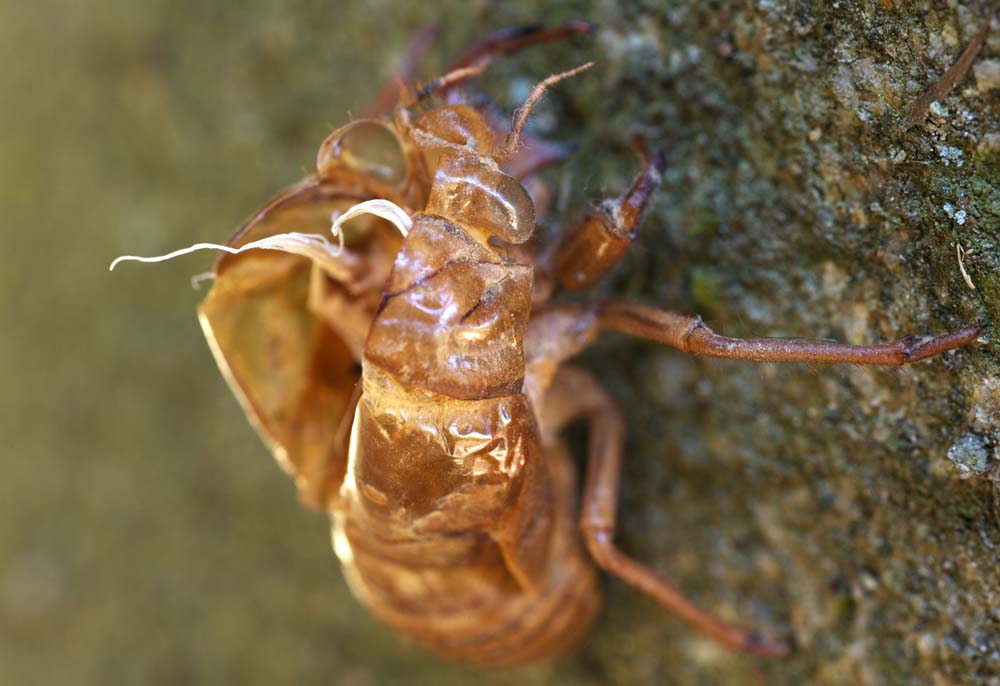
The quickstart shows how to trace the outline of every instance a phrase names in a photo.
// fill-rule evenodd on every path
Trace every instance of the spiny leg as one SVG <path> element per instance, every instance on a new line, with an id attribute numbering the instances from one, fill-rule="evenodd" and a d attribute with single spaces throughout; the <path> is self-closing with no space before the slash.
<path id="1" fill-rule="evenodd" d="M 435 94 L 445 92 L 449 89 L 460 84 L 473 79 L 483 72 L 491 62 L 490 57 L 485 57 L 473 64 L 451 70 L 420 87 L 412 96 L 405 98 L 402 104 L 404 108 L 411 108 Z"/>
<path id="2" fill-rule="evenodd" d="M 618 198 L 605 200 L 576 224 L 565 231 L 549 249 L 542 260 L 542 270 L 562 289 L 571 290 L 591 285 L 606 276 L 621 260 L 635 238 L 645 210 L 652 195 L 658 187 L 666 162 L 666 151 L 661 149 L 650 152 L 641 138 L 635 136 L 633 143 L 642 160 L 643 166 L 624 195 Z"/>
<path id="3" fill-rule="evenodd" d="M 451 88 L 474 78 L 484 71 L 497 56 L 505 56 L 531 46 L 590 31 L 593 26 L 585 22 L 570 22 L 566 24 L 546 29 L 542 27 L 525 27 L 500 31 L 469 48 L 463 55 L 453 62 L 446 73 L 423 86 L 412 96 L 404 101 L 404 107 L 410 108 L 436 93 L 445 94 Z"/>
<path id="4" fill-rule="evenodd" d="M 922 343 L 917 343 L 913 337 L 907 337 L 893 342 L 870 345 L 855 345 L 813 340 L 765 338 L 732 338 L 716 334 L 698 318 L 622 301 L 607 301 L 596 306 L 599 329 L 607 331 L 619 331 L 666 344 L 688 353 L 710 357 L 771 362 L 796 362 L 899 365 L 920 361 L 965 345 L 975 339 L 982 329 L 981 322 L 972 324 Z"/>
<path id="5" fill-rule="evenodd" d="M 484 57 L 505 56 L 531 46 L 557 40 L 574 35 L 586 33 L 593 29 L 593 25 L 587 22 L 573 21 L 559 26 L 549 27 L 534 25 L 499 30 L 472 45 L 450 65 L 449 70 L 469 66 Z"/>
<path id="6" fill-rule="evenodd" d="M 772 642 L 723 621 L 699 608 L 679 591 L 649 568 L 621 552 L 613 543 L 623 451 L 623 420 L 617 407 L 590 375 L 580 370 L 564 367 L 559 372 L 545 405 L 545 417 L 556 424 L 562 424 L 575 417 L 584 416 L 590 423 L 588 459 L 580 516 L 580 525 L 586 546 L 598 566 L 648 595 L 705 634 L 734 649 L 763 656 L 783 656 L 791 650 L 787 644 Z"/>
<path id="7" fill-rule="evenodd" d="M 532 26 L 518 27 L 500 30 L 471 45 L 447 68 L 447 73 L 453 75 L 448 79 L 436 79 L 423 88 L 417 102 L 435 91 L 445 91 L 453 85 L 475 77 L 497 56 L 506 56 L 532 46 L 591 31 L 594 26 L 585 22 L 577 21 L 554 27 Z M 416 81 L 422 60 L 438 40 L 441 31 L 436 24 L 429 24 L 416 33 L 411 40 L 404 55 L 401 66 L 384 84 L 365 112 L 365 118 L 378 117 L 390 111 L 399 101 L 400 93 L 412 87 Z"/>

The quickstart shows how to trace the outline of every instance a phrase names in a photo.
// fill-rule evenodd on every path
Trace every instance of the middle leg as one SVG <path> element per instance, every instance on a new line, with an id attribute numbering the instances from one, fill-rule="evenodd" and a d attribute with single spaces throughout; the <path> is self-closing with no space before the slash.
<path id="1" fill-rule="evenodd" d="M 867 345 L 854 345 L 818 340 L 763 338 L 732 338 L 716 334 L 697 317 L 687 316 L 638 304 L 619 301 L 608 301 L 599 304 L 596 309 L 599 329 L 623 332 L 669 345 L 687 353 L 711 357 L 769 362 L 795 362 L 900 365 L 917 362 L 960 347 L 972 341 L 983 329 L 978 322 L 921 343 L 910 337 L 887 343 Z"/>

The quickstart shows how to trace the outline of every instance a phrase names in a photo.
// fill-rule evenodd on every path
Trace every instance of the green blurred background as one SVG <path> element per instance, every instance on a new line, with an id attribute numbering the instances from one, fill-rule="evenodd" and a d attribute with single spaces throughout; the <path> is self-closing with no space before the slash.
<path id="1" fill-rule="evenodd" d="M 442 45 L 428 58 L 427 76 L 464 42 L 495 27 L 486 5 L 443 3 L 303 1 L 223 3 L 132 1 L 0 3 L 0 175 L 4 255 L 0 260 L 0 374 L 0 432 L 5 444 L 0 493 L 0 684 L 433 684 L 474 679 L 474 673 L 440 664 L 373 622 L 348 594 L 330 547 L 326 518 L 300 509 L 291 486 L 252 431 L 218 373 L 193 316 L 202 294 L 191 289 L 188 277 L 209 268 L 209 253 L 160 265 L 125 265 L 109 275 L 107 265 L 116 254 L 157 254 L 199 241 L 220 241 L 262 201 L 305 174 L 325 133 L 364 107 L 399 61 L 410 37 L 429 21 L 447 17 Z"/>
<path id="2" fill-rule="evenodd" d="M 804 642 L 793 660 L 771 664 L 727 653 L 618 582 L 607 582 L 607 608 L 583 645 L 553 665 L 485 675 L 429 657 L 372 620 L 349 595 L 332 552 L 325 518 L 299 508 L 291 485 L 253 433 L 212 362 L 193 312 L 202 296 L 188 284 L 213 258 L 204 253 L 161 264 L 106 267 L 117 254 L 157 255 L 198 241 L 220 241 L 264 200 L 306 173 L 325 134 L 364 106 L 399 63 L 409 37 L 432 20 L 443 33 L 422 74 L 430 76 L 464 45 L 498 27 L 585 18 L 602 25 L 596 36 L 538 48 L 496 66 L 484 86 L 508 107 L 546 74 L 597 58 L 598 68 L 549 96 L 533 122 L 543 134 L 582 145 L 575 161 L 550 175 L 563 209 L 620 189 L 637 165 L 626 141 L 635 127 L 682 147 L 639 243 L 606 290 L 707 315 L 726 333 L 841 338 L 857 342 L 936 330 L 999 313 L 1000 104 L 985 79 L 969 81 L 946 99 L 950 120 L 902 132 L 892 118 L 950 63 L 982 19 L 980 2 L 814 2 L 438 2 L 309 0 L 224 2 L 0 0 L 0 232 L 0 432 L 5 450 L 0 477 L 0 684 L 568 684 L 951 683 L 1000 675 L 1000 615 L 995 602 L 1000 513 L 989 452 L 1000 442 L 1000 381 L 994 348 L 983 345 L 901 372 L 760 367 L 691 360 L 651 345 L 612 339 L 587 359 L 627 410 L 630 438 L 619 539 L 625 549 L 675 577 L 698 601 L 726 617 Z M 973 479 L 957 481 L 949 448 L 971 446 L 984 453 Z M 981 290 L 969 293 L 955 267 L 955 241 L 974 247 L 966 261 Z M 941 210 L 944 201 L 969 209 L 969 221 L 959 226 Z M 948 166 L 934 146 L 948 144 L 968 163 Z M 983 57 L 1000 55 L 996 34 Z"/>

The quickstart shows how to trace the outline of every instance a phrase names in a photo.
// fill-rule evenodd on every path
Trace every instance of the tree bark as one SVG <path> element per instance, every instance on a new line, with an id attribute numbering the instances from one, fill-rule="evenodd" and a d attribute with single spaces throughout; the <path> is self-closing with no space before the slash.
<path id="1" fill-rule="evenodd" d="M 559 90 L 585 144 L 569 173 L 574 200 L 621 187 L 632 162 L 625 143 L 635 129 L 671 148 L 671 160 L 658 201 L 631 256 L 605 292 L 703 315 L 716 330 L 731 335 L 832 338 L 857 344 L 940 333 L 982 317 L 988 323 L 983 338 L 963 350 L 901 370 L 765 365 L 692 359 L 631 339 L 608 340 L 586 360 L 623 404 L 630 432 L 619 539 L 624 548 L 674 580 L 700 602 L 730 619 L 794 636 L 799 650 L 784 661 L 753 661 L 721 651 L 612 580 L 607 615 L 584 650 L 612 683 L 638 683 L 657 674 L 674 683 L 772 683 L 993 683 L 1000 680 L 1000 609 L 996 544 L 1000 541 L 996 481 L 1000 425 L 1000 372 L 989 323 L 1000 313 L 1000 137 L 1000 36 L 993 32 L 969 75 L 908 128 L 907 110 L 952 64 L 988 16 L 985 3 L 779 2 L 596 4 L 590 17 L 602 27 L 588 53 L 603 71 Z M 577 60 L 575 55 L 552 63 L 554 72 Z"/>

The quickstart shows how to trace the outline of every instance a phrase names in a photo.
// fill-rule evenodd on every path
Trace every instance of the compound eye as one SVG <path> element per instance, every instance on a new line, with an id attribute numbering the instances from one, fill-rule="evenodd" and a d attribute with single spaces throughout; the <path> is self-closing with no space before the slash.
<path id="1" fill-rule="evenodd" d="M 389 186 L 397 186 L 405 181 L 407 172 L 407 161 L 399 139 L 389 126 L 376 120 L 361 120 L 344 126 L 330 134 L 320 147 L 317 157 L 317 170 L 321 179 L 328 180 L 346 171 Z"/>

